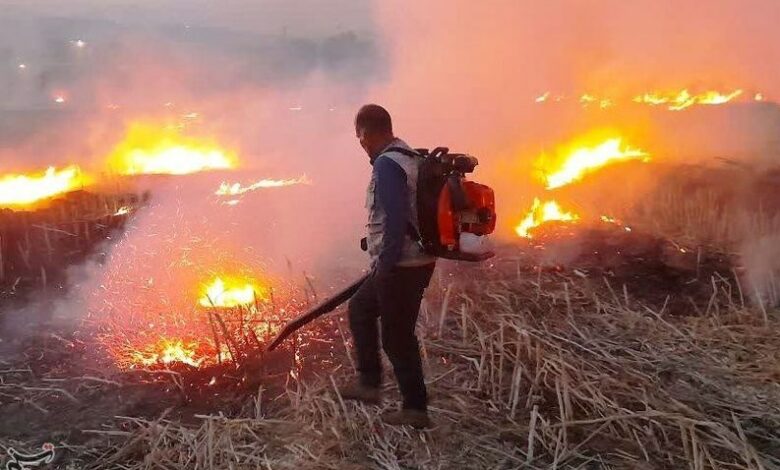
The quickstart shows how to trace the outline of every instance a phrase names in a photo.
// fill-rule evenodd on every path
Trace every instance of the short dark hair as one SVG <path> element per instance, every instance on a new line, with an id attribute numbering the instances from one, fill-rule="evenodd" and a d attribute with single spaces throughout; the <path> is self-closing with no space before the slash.
<path id="1" fill-rule="evenodd" d="M 362 129 L 369 133 L 393 133 L 391 116 L 387 110 L 381 106 L 374 104 L 368 104 L 361 107 L 355 118 L 355 129 Z"/>

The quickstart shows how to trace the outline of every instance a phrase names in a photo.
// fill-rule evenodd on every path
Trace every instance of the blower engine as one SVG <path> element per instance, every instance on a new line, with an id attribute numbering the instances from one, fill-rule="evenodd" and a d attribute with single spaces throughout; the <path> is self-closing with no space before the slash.
<path id="1" fill-rule="evenodd" d="M 441 258 L 470 261 L 481 261 L 494 257 L 494 252 L 490 248 L 487 236 L 494 231 L 496 224 L 495 197 L 492 189 L 485 185 L 466 180 L 466 174 L 473 173 L 478 163 L 477 158 L 464 154 L 451 154 L 447 148 L 439 147 L 430 152 L 426 149 L 416 149 L 416 153 L 424 159 L 419 168 L 417 194 L 417 202 L 419 233 L 412 235 L 422 246 L 426 252 Z"/>

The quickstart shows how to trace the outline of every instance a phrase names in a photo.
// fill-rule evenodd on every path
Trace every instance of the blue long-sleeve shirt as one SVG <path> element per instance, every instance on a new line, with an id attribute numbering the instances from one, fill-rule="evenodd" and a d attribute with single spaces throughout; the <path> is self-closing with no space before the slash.
<path id="1" fill-rule="evenodd" d="M 381 156 L 373 163 L 373 170 L 375 177 L 375 193 L 376 201 L 383 209 L 386 215 L 381 249 L 377 259 L 376 269 L 381 272 L 388 272 L 401 260 L 410 218 L 410 208 L 406 174 L 399 164 L 389 158 Z"/>

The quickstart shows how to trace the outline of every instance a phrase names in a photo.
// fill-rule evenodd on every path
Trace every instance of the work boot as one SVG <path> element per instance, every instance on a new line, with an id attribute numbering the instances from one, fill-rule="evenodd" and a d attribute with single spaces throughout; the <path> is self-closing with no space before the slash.
<path id="1" fill-rule="evenodd" d="M 383 421 L 387 424 L 396 426 L 403 425 L 408 425 L 418 429 L 427 428 L 431 426 L 431 422 L 426 411 L 413 409 L 401 409 L 403 410 L 383 414 L 382 417 Z"/>
<path id="2" fill-rule="evenodd" d="M 381 400 L 380 391 L 379 387 L 370 387 L 357 382 L 353 382 L 338 388 L 338 391 L 342 398 L 348 400 L 353 400 L 372 405 L 379 405 Z"/>

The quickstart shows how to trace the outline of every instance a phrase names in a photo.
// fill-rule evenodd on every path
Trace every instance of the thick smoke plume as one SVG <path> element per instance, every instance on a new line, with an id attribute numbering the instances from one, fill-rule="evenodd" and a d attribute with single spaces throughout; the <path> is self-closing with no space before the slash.
<path id="1" fill-rule="evenodd" d="M 303 284 L 305 275 L 321 292 L 345 282 L 366 264 L 358 249 L 362 220 L 363 184 L 370 167 L 355 140 L 351 122 L 354 110 L 362 103 L 363 92 L 385 72 L 370 26 L 367 8 L 350 2 L 323 2 L 311 0 L 296 7 L 307 7 L 307 15 L 283 2 L 230 2 L 212 16 L 210 3 L 168 2 L 164 4 L 112 3 L 95 12 L 93 2 L 79 2 L 54 14 L 44 3 L 11 5 L 3 14 L 0 84 L 6 96 L 0 111 L 0 173 L 76 163 L 100 180 L 114 180 L 106 159 L 133 124 L 179 129 L 182 134 L 215 142 L 239 156 L 237 171 L 179 177 L 133 178 L 129 188 L 152 193 L 150 204 L 134 216 L 126 233 L 107 250 L 102 269 L 89 268 L 89 279 L 73 275 L 72 301 L 62 302 L 55 317 L 103 322 L 137 313 L 163 313 L 175 308 L 187 310 L 209 276 L 246 272 L 261 279 L 275 278 Z M 239 205 L 231 206 L 214 194 L 222 182 L 249 184 L 262 178 L 291 179 L 305 174 L 313 184 L 256 191 L 242 197 Z M 47 304 L 36 304 L 29 308 L 47 310 Z"/>
<path id="2" fill-rule="evenodd" d="M 755 160 L 777 155 L 776 131 L 779 122 L 777 110 L 755 107 L 716 112 L 699 111 L 682 114 L 628 110 L 618 105 L 607 112 L 585 112 L 578 106 L 543 107 L 533 100 L 547 91 L 576 97 L 583 93 L 631 97 L 644 91 L 693 88 L 761 90 L 767 97 L 780 97 L 780 88 L 774 78 L 780 71 L 780 47 L 772 19 L 780 13 L 778 2 L 720 0 L 703 5 L 699 2 L 617 1 L 587 2 L 560 0 L 550 2 L 502 1 L 485 3 L 458 1 L 378 5 L 376 14 L 391 61 L 392 78 L 372 92 L 375 100 L 388 103 L 398 119 L 400 130 L 418 145 L 444 144 L 480 155 L 485 163 L 482 168 L 501 189 L 504 212 L 512 199 L 529 188 L 530 163 L 544 150 L 597 128 L 613 128 L 650 148 L 656 158 L 693 162 L 720 157 Z M 514 171 L 515 182 L 507 181 L 507 171 Z"/>
<path id="3" fill-rule="evenodd" d="M 534 176 L 534 162 L 541 153 L 554 150 L 556 146 L 593 132 L 615 132 L 652 154 L 654 162 L 673 165 L 716 165 L 725 160 L 738 163 L 753 173 L 775 166 L 780 153 L 780 108 L 775 104 L 780 97 L 780 86 L 775 78 L 780 74 L 780 42 L 774 19 L 780 16 L 780 3 L 770 0 L 664 1 L 645 0 L 588 2 L 572 0 L 475 2 L 458 0 L 423 2 L 377 2 L 376 18 L 390 62 L 391 77 L 372 90 L 371 99 L 388 104 L 398 121 L 398 129 L 416 146 L 445 145 L 480 156 L 482 164 L 477 177 L 493 185 L 499 196 L 500 234 L 511 239 L 513 226 L 542 187 Z M 747 96 L 758 92 L 770 103 L 747 103 L 714 109 L 694 109 L 679 113 L 630 106 L 631 97 L 647 91 L 685 89 L 743 90 Z M 593 200 L 592 207 L 629 210 L 664 189 L 656 188 L 664 171 L 654 169 L 643 174 L 609 180 L 606 174 L 595 184 L 572 189 L 581 205 Z M 585 93 L 622 98 L 630 103 L 603 110 L 583 110 L 575 98 Z M 752 270 L 752 261 L 767 243 L 751 241 L 747 232 L 743 242 L 751 255 L 743 259 L 751 273 L 770 273 L 766 266 Z M 544 106 L 533 100 L 547 92 L 569 95 L 569 104 Z M 745 181 L 718 181 L 723 193 L 746 195 Z M 735 205 L 748 205 L 747 200 L 736 200 Z M 749 282 L 767 283 L 752 276 Z"/>
<path id="4" fill-rule="evenodd" d="M 137 184 L 153 193 L 152 205 L 136 217 L 132 227 L 108 257 L 94 302 L 107 306 L 135 292 L 144 292 L 191 262 L 208 271 L 225 257 L 282 276 L 314 275 L 323 288 L 341 282 L 340 271 L 359 270 L 366 262 L 356 249 L 361 230 L 363 191 L 369 169 L 353 136 L 352 114 L 364 101 L 385 104 L 393 114 L 398 134 L 415 147 L 443 145 L 479 156 L 482 163 L 476 177 L 497 189 L 501 222 L 500 237 L 512 238 L 512 226 L 541 187 L 532 165 L 540 153 L 591 132 L 614 130 L 653 154 L 654 161 L 710 163 L 721 157 L 762 166 L 778 154 L 778 109 L 770 102 L 678 113 L 619 106 L 603 112 L 574 105 L 542 106 L 533 100 L 547 91 L 574 96 L 585 92 L 629 98 L 644 91 L 695 88 L 760 92 L 770 101 L 780 99 L 780 46 L 774 21 L 780 14 L 780 4 L 772 0 L 660 1 L 500 0 L 488 3 L 463 0 L 415 2 L 364 2 L 357 0 L 286 2 L 280 0 L 212 2 L 99 2 L 82 0 L 63 7 L 57 2 L 17 2 L 4 9 L 0 31 L 0 87 L 4 104 L 0 112 L 0 154 L 3 172 L 76 162 L 95 172 L 105 171 L 105 159 L 133 121 L 175 127 L 189 114 L 184 131 L 217 141 L 240 156 L 241 166 L 235 173 L 148 180 Z M 223 180 L 249 183 L 260 178 L 290 178 L 306 173 L 313 185 L 254 192 L 234 207 L 223 206 L 212 194 Z M 619 188 L 622 203 L 629 205 L 651 191 L 654 182 L 638 179 L 635 188 Z M 115 283 L 129 259 L 149 264 L 123 279 L 121 288 Z M 600 188 L 583 199 L 617 199 Z M 191 257 L 210 248 L 214 256 Z M 157 298 L 169 300 L 170 289 Z"/>

